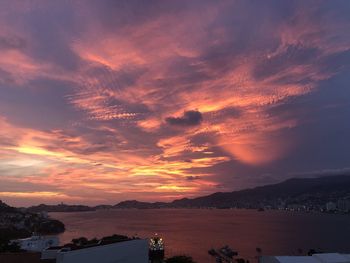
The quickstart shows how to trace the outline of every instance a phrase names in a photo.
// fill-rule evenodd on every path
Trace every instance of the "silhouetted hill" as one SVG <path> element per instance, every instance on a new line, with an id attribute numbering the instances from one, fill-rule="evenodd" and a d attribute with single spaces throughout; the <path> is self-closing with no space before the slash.
<path id="1" fill-rule="evenodd" d="M 188 208 L 201 207 L 215 207 L 220 208 L 235 207 L 258 208 L 262 203 L 267 204 L 272 204 L 279 200 L 284 200 L 290 203 L 307 202 L 311 200 L 315 203 L 323 204 L 331 199 L 343 198 L 350 195 L 350 176 L 346 175 L 340 175 L 338 176 L 328 176 L 316 178 L 292 178 L 280 183 L 263 186 L 244 190 L 229 192 L 219 192 L 209 195 L 191 199 L 187 198 L 179 199 L 169 203 L 158 202 L 154 203 L 141 202 L 134 200 L 121 202 L 114 206 L 116 208 L 137 208 L 141 209 L 148 208 L 162 208 L 166 207 L 171 208 L 190 207 Z"/>
<path id="2" fill-rule="evenodd" d="M 49 218 L 44 215 L 35 213 L 12 207 L 0 201 L 0 243 L 10 239 L 17 238 L 28 237 L 34 232 L 45 234 L 56 234 L 64 232 L 65 228 L 64 224 L 60 221 Z"/>
<path id="3" fill-rule="evenodd" d="M 40 204 L 40 205 L 27 208 L 27 211 L 32 212 L 38 213 L 39 212 L 76 212 L 91 211 L 96 210 L 93 208 L 88 206 L 80 205 L 65 205 L 67 204 L 50 205 Z"/>
<path id="4" fill-rule="evenodd" d="M 350 194 L 350 176 L 344 175 L 339 176 L 330 176 L 315 178 L 293 178 L 277 184 L 268 185 L 244 190 L 225 193 L 218 192 L 210 195 L 191 199 L 182 199 L 173 201 L 171 205 L 175 207 L 200 207 L 204 206 L 209 207 L 239 207 L 245 204 L 257 205 L 262 201 L 282 199 L 287 200 L 293 200 L 307 197 L 312 198 L 316 197 L 322 199 L 342 197 Z"/>
<path id="5" fill-rule="evenodd" d="M 131 208 L 144 209 L 167 208 L 186 208 L 207 207 L 226 208 L 231 207 L 258 208 L 262 206 L 276 206 L 279 201 L 287 204 L 297 204 L 301 205 L 308 204 L 310 207 L 323 205 L 327 202 L 350 197 L 350 175 L 338 175 L 336 176 L 327 176 L 315 178 L 295 178 L 289 179 L 280 183 L 257 187 L 255 188 L 229 192 L 219 192 L 209 195 L 190 199 L 188 198 L 179 199 L 168 203 L 164 202 L 143 202 L 135 200 L 129 200 L 123 201 L 113 206 L 109 205 L 100 205 L 92 207 L 81 205 L 66 205 L 62 204 L 58 205 L 41 205 L 29 207 L 26 211 L 35 212 L 72 212 L 91 211 L 99 209 L 126 209 Z"/>
<path id="6" fill-rule="evenodd" d="M 92 208 L 95 210 L 106 210 L 111 209 L 114 207 L 111 205 L 98 205 Z"/>
<path id="7" fill-rule="evenodd" d="M 163 208 L 168 207 L 168 203 L 159 202 L 151 203 L 146 202 L 142 202 L 135 200 L 126 200 L 128 201 L 123 201 L 115 205 L 114 208 L 122 209 L 133 208 L 142 209 L 146 209 Z"/>
<path id="8" fill-rule="evenodd" d="M 17 209 L 8 205 L 0 200 L 0 213 L 9 213 L 13 212 L 13 213 L 18 211 Z"/>

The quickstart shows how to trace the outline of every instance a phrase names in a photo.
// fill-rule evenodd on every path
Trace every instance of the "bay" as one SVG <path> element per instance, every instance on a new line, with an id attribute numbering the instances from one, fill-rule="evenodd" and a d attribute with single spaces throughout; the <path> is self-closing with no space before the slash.
<path id="1" fill-rule="evenodd" d="M 84 236 L 88 238 L 100 238 L 107 235 L 118 234 L 148 238 L 157 233 L 164 238 L 166 247 L 166 256 L 185 254 L 192 256 L 197 263 L 208 263 L 216 261 L 206 253 L 211 248 L 217 248 L 228 245 L 239 252 L 239 256 L 250 260 L 250 262 L 255 262 L 258 255 L 256 248 L 261 248 L 262 254 L 271 255 L 299 255 L 301 248 L 303 255 L 311 248 L 334 252 L 350 252 L 350 215 L 341 215 L 279 211 L 270 211 L 260 212 L 253 210 L 233 209 L 124 209 L 119 210 L 100 210 L 91 212 L 55 213 L 50 213 L 51 217 L 61 220 L 66 226 L 66 231 L 59 236 L 61 244 L 70 242 L 72 238 Z"/>

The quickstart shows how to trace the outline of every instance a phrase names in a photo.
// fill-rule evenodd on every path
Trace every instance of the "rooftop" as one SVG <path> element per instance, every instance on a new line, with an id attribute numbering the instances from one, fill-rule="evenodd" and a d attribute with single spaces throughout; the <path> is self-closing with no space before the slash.
<path id="1" fill-rule="evenodd" d="M 350 254 L 330 253 L 323 253 L 321 254 L 314 254 L 311 256 L 262 256 L 260 260 L 260 263 L 350 263 Z"/>

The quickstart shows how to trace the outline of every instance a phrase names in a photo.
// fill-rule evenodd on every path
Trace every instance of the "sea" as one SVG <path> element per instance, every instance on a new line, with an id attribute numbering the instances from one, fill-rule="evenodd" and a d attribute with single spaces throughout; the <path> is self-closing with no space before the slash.
<path id="1" fill-rule="evenodd" d="M 157 234 L 163 238 L 165 242 L 166 256 L 179 255 L 189 255 L 198 263 L 212 263 L 216 260 L 207 253 L 210 248 L 218 249 L 226 244 L 238 252 L 240 257 L 256 262 L 259 255 L 301 255 L 306 253 L 310 248 L 327 252 L 350 252 L 350 215 L 325 214 L 270 210 L 261 212 L 254 210 L 234 209 L 116 209 L 87 212 L 50 213 L 51 217 L 62 221 L 66 227 L 66 231 L 59 236 L 61 244 L 68 243 L 74 238 L 83 236 L 89 238 L 100 238 L 107 235 L 118 234 L 143 238 L 149 238 Z"/>

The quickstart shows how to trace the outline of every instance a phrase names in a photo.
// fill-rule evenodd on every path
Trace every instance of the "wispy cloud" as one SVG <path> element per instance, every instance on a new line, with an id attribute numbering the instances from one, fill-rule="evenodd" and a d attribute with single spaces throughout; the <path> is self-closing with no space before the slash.
<path id="1" fill-rule="evenodd" d="M 117 2 L 18 2 L 6 1 L 0 4 L 0 83 L 0 182 L 17 183 L 25 190 L 10 191 L 0 185 L 0 194 L 14 200 L 32 199 L 38 201 L 40 197 L 53 196 L 66 200 L 81 200 L 85 197 L 98 202 L 110 202 L 131 197 L 152 200 L 198 195 L 215 191 L 218 186 L 226 184 L 225 189 L 237 189 L 246 185 L 248 175 L 257 175 L 272 171 L 278 173 L 300 167 L 300 172 L 346 166 L 345 158 L 332 159 L 331 155 L 348 156 L 345 148 L 338 152 L 330 146 L 339 144 L 345 135 L 336 138 L 332 132 L 338 130 L 348 131 L 350 127 L 344 124 L 350 105 L 340 100 L 349 95 L 346 86 L 350 62 L 350 37 L 346 32 L 350 25 L 348 13 L 350 6 L 343 1 L 292 2 L 200 1 L 148 2 L 134 1 L 122 4 Z M 329 142 L 321 163 L 313 159 L 327 134 Z M 56 187 L 47 191 L 40 189 L 43 185 Z M 309 153 L 309 162 L 305 162 L 305 154 Z"/>

